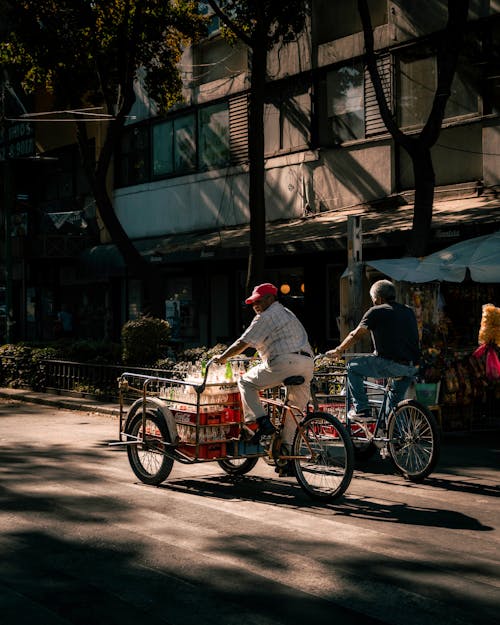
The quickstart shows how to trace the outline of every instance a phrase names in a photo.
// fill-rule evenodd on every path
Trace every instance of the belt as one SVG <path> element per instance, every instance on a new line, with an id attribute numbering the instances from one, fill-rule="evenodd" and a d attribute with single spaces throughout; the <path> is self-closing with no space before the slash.
<path id="1" fill-rule="evenodd" d="M 305 351 L 299 350 L 301 351 L 293 352 L 292 353 L 304 356 L 311 358 L 312 358 L 312 355 L 309 353 Z"/>

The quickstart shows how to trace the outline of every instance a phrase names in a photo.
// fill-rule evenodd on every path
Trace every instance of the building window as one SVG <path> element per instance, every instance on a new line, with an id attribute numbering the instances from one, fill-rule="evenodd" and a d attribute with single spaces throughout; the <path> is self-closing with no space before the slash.
<path id="1" fill-rule="evenodd" d="M 226 102 L 199 109 L 199 165 L 201 169 L 205 169 L 227 165 L 230 159 L 229 113 L 228 103 Z"/>
<path id="2" fill-rule="evenodd" d="M 397 106 L 400 126 L 405 127 L 419 126 L 424 124 L 431 110 L 435 91 L 436 80 L 435 71 L 435 57 L 419 58 L 409 58 L 399 57 L 397 80 Z"/>
<path id="3" fill-rule="evenodd" d="M 343 66 L 328 73 L 326 79 L 326 101 L 329 141 L 336 144 L 364 138 L 364 128 L 365 124 L 364 113 L 364 71 L 361 63 L 355 63 Z"/>
<path id="4" fill-rule="evenodd" d="M 152 129 L 152 140 L 153 144 L 152 148 L 153 156 L 153 175 L 154 177 L 167 175 L 173 173 L 174 169 L 173 152 L 173 122 L 170 120 L 155 124 Z"/>
<path id="5" fill-rule="evenodd" d="M 194 113 L 158 123 L 153 126 L 152 132 L 153 176 L 155 177 L 195 170 L 196 166 L 196 127 Z"/>
<path id="6" fill-rule="evenodd" d="M 196 165 L 196 132 L 195 115 L 191 114 L 174 119 L 173 125 L 174 143 L 174 163 L 176 172 L 183 172 L 195 169 Z"/>
<path id="7" fill-rule="evenodd" d="M 284 96 L 283 98 L 265 105 L 264 119 L 265 137 L 265 153 L 269 155 L 285 151 L 291 151 L 307 147 L 310 141 L 311 100 L 309 93 Z"/>
<path id="8" fill-rule="evenodd" d="M 437 85 L 437 63 L 435 54 L 424 53 L 417 50 L 399 55 L 397 67 L 397 103 L 399 124 L 403 128 L 423 126 L 426 122 L 431 111 Z M 446 107 L 445 118 L 450 119 L 463 116 L 477 114 L 479 110 L 478 88 L 472 67 L 467 58 L 461 56 L 459 60 L 451 88 L 451 92 Z"/>
<path id="9" fill-rule="evenodd" d="M 338 67 L 327 72 L 320 79 L 318 86 L 318 130 L 320 145 L 330 146 L 358 140 L 388 132 L 381 116 L 373 85 L 368 69 L 360 60 Z M 382 88 L 389 110 L 393 111 L 392 60 L 389 54 L 377 56 L 377 66 Z"/>
<path id="10" fill-rule="evenodd" d="M 468 60 L 464 57 L 459 57 L 458 64 L 452 83 L 450 96 L 447 103 L 444 117 L 448 119 L 461 116 L 478 114 L 479 110 L 479 94 L 477 81 L 473 70 Z"/>

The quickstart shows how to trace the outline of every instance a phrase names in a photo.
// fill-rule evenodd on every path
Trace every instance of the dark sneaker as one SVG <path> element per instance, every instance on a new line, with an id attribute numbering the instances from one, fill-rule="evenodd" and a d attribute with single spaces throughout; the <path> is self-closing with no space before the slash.
<path id="1" fill-rule="evenodd" d="M 279 474 L 279 477 L 294 477 L 295 475 L 292 462 L 288 460 L 284 466 L 278 466 L 275 468 L 275 472 Z"/>
<path id="2" fill-rule="evenodd" d="M 260 440 L 262 436 L 268 436 L 274 433 L 275 429 L 270 420 L 268 416 L 264 416 L 257 419 L 258 427 L 252 438 L 249 442 L 255 445 L 259 444 Z"/>
<path id="3" fill-rule="evenodd" d="M 240 433 L 239 440 L 243 442 L 250 442 L 251 440 L 254 436 L 256 432 L 246 425 L 242 424 L 240 429 Z"/>

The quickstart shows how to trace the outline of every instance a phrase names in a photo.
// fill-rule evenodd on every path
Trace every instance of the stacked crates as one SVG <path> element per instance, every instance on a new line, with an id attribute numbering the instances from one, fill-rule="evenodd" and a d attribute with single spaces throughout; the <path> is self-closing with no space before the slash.
<path id="1" fill-rule="evenodd" d="M 226 456 L 226 445 L 239 436 L 240 426 L 242 415 L 240 397 L 236 383 L 208 383 L 199 397 L 193 385 L 188 384 L 171 387 L 162 390 L 161 396 L 169 401 L 169 406 L 174 416 L 177 426 L 177 432 L 180 443 L 177 450 L 190 457 L 201 459 L 212 459 Z"/>

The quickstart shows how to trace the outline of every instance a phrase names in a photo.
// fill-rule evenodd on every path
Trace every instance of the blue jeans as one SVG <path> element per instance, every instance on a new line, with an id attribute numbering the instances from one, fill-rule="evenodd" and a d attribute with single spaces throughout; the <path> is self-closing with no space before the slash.
<path id="1" fill-rule="evenodd" d="M 357 413 L 369 408 L 369 403 L 367 394 L 363 382 L 365 378 L 377 378 L 402 377 L 402 379 L 394 380 L 392 389 L 389 393 L 388 409 L 394 406 L 405 397 L 405 395 L 417 370 L 415 366 L 409 366 L 405 365 L 373 355 L 355 357 L 347 363 L 347 381 L 353 405 Z"/>

